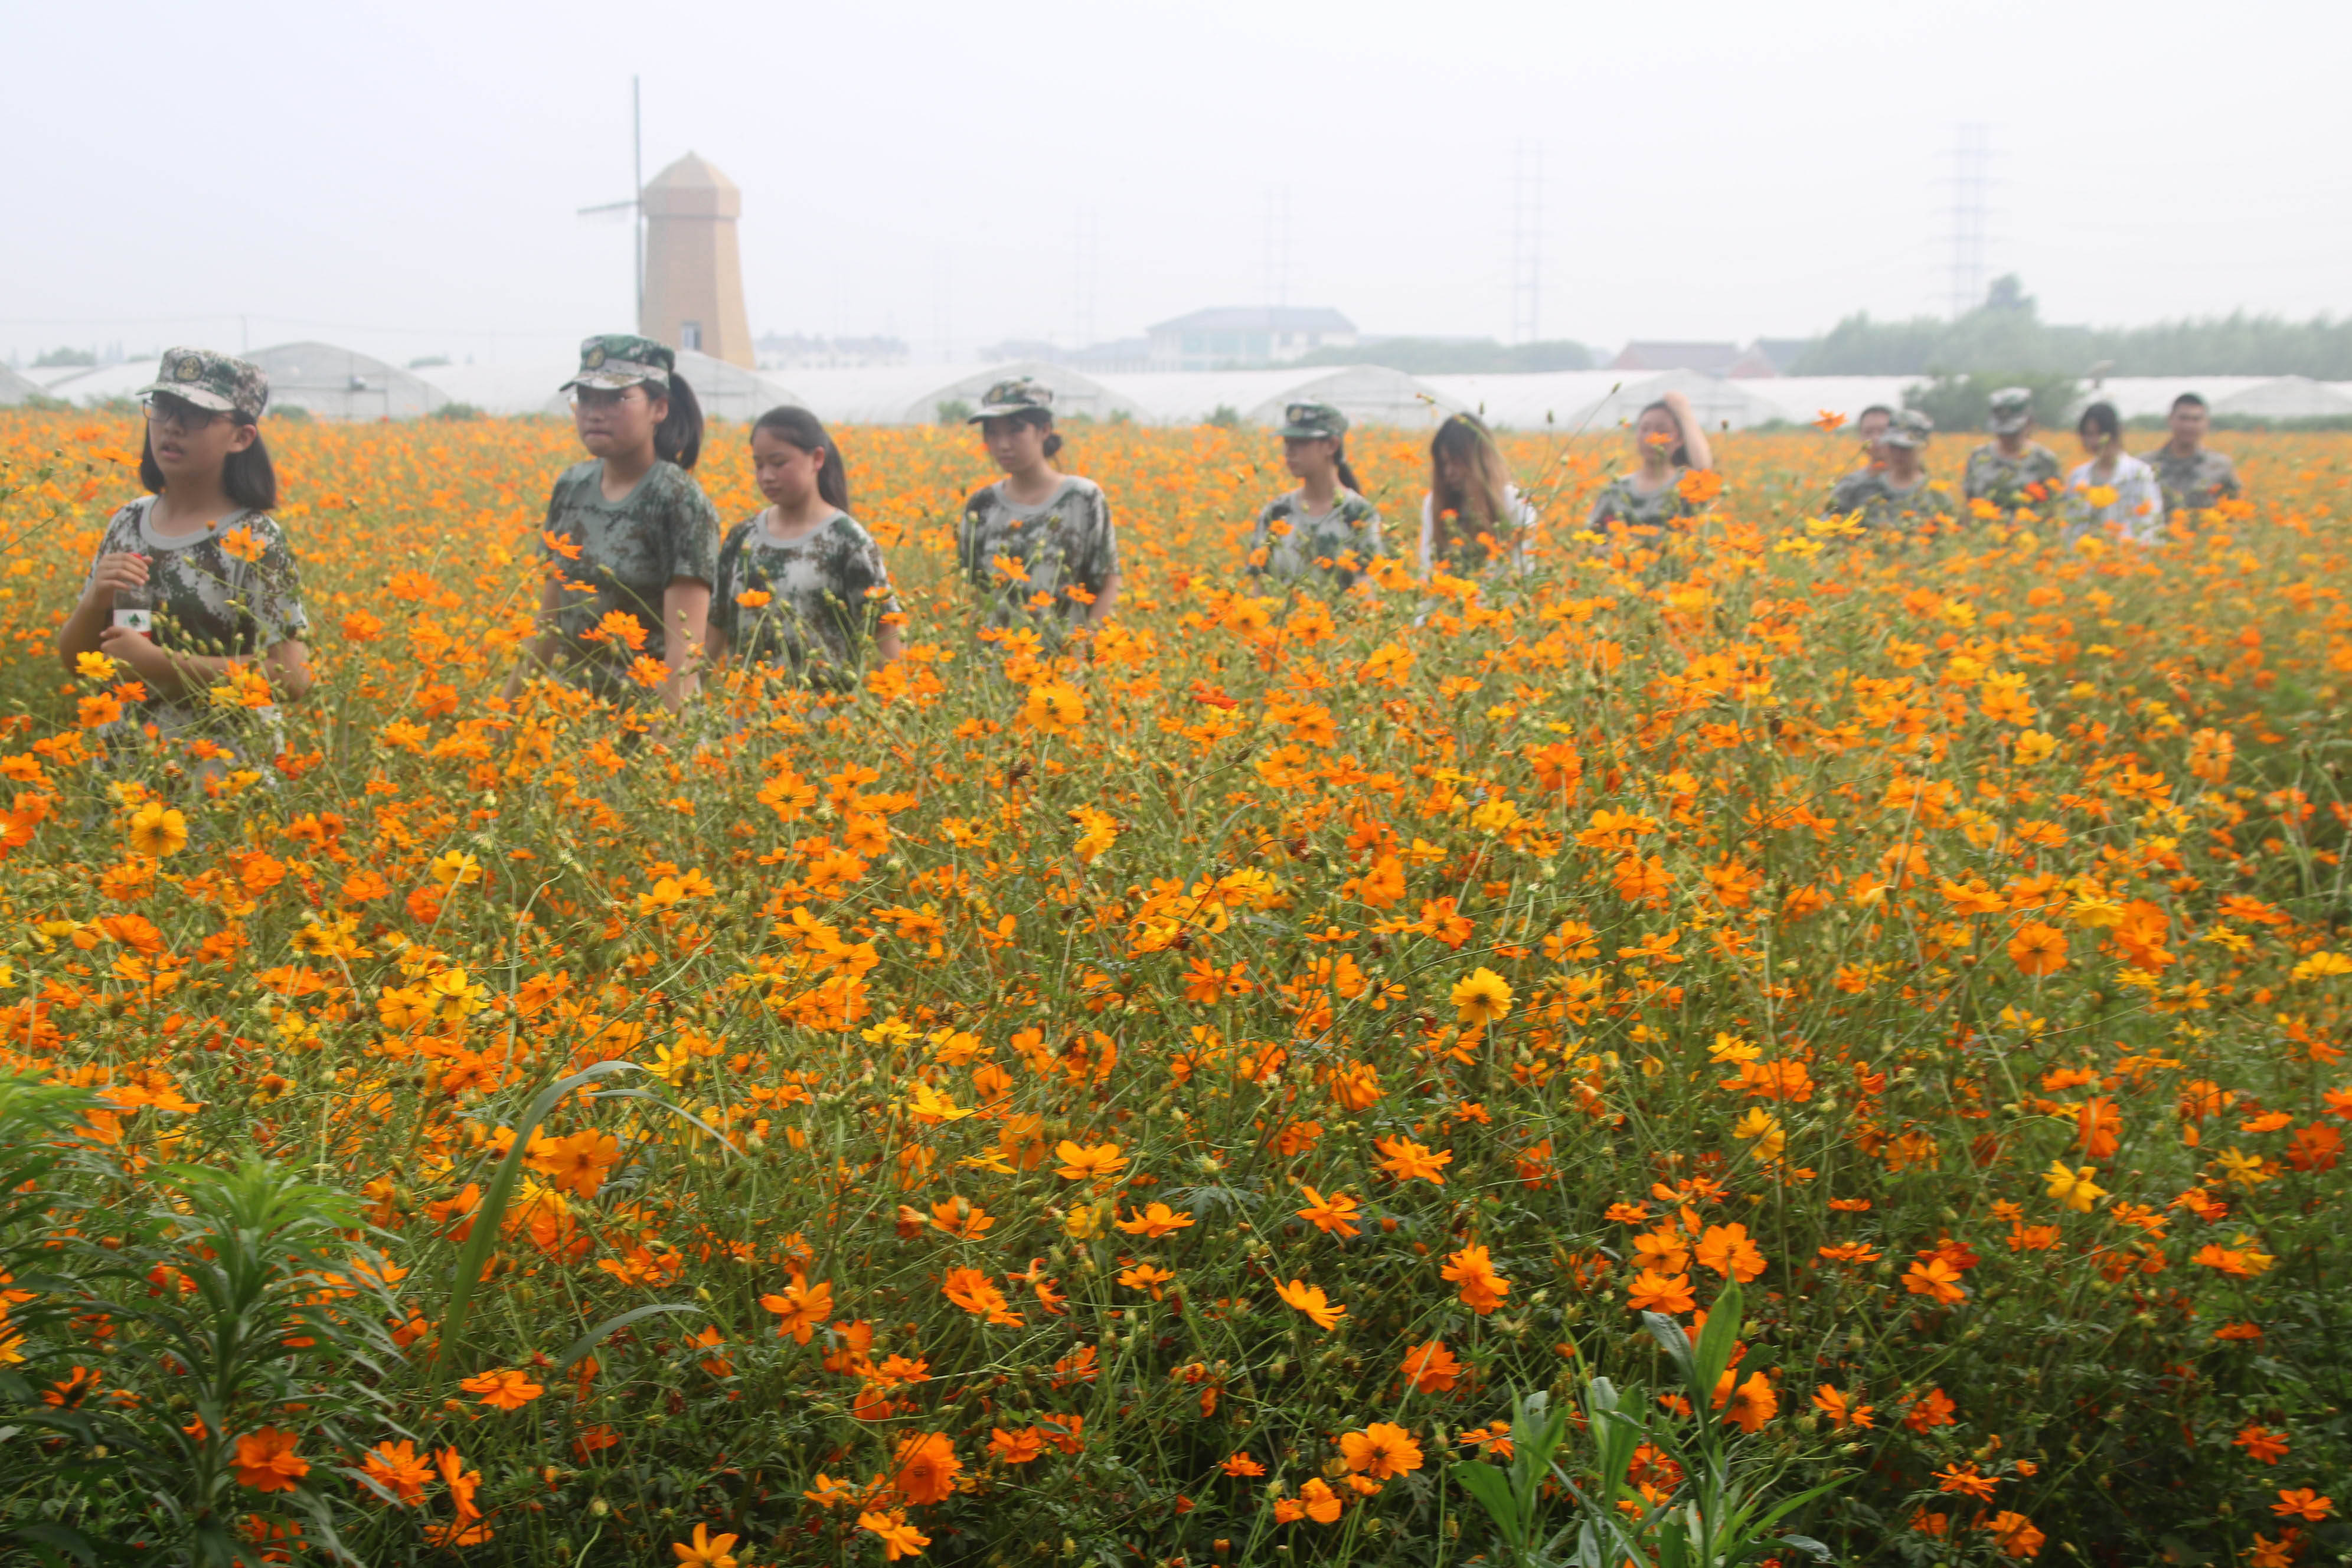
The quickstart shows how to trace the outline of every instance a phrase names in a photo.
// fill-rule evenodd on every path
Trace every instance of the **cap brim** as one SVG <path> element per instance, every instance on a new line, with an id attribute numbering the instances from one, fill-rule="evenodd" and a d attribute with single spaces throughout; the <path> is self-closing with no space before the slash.
<path id="1" fill-rule="evenodd" d="M 986 405 L 969 416 L 966 423 L 977 423 L 991 418 L 1014 416 L 1032 413 L 1051 413 L 1049 410 L 1031 405 Z"/>
<path id="2" fill-rule="evenodd" d="M 160 394 L 173 396 L 195 406 L 220 413 L 236 413 L 237 405 L 232 398 L 194 384 L 158 382 L 140 388 L 133 395 L 139 397 Z"/>
<path id="3" fill-rule="evenodd" d="M 1282 439 L 1339 439 L 1339 433 L 1322 427 L 1287 425 L 1281 427 L 1277 433 Z"/>
<path id="4" fill-rule="evenodd" d="M 1925 444 L 1923 440 L 1917 437 L 1888 436 L 1880 437 L 1881 443 L 1888 447 L 1907 449 L 1916 449 Z"/>
<path id="5" fill-rule="evenodd" d="M 656 384 L 667 386 L 667 381 L 647 373 L 599 370 L 580 374 L 563 384 L 559 391 L 567 391 L 579 387 L 606 390 L 617 390 L 640 384 Z"/>
<path id="6" fill-rule="evenodd" d="M 2032 424 L 2032 416 L 2030 413 L 1997 417 L 1989 421 L 1988 428 L 1994 434 L 2011 434 L 2022 431 Z"/>

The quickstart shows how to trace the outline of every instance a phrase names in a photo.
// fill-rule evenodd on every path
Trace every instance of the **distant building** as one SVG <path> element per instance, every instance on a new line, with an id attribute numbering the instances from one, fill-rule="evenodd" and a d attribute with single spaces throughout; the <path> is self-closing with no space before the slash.
<path id="1" fill-rule="evenodd" d="M 639 331 L 645 336 L 749 369 L 756 363 L 745 304 L 737 227 L 741 204 L 740 189 L 713 166 L 691 152 L 656 174 L 640 195 L 646 224 L 645 293 Z"/>
<path id="2" fill-rule="evenodd" d="M 1318 349 L 1353 347 L 1359 340 L 1356 327 L 1343 314 L 1328 308 L 1234 307 L 1202 310 L 1150 327 L 1148 362 L 1152 371 L 1199 371 L 1290 363 Z"/>
<path id="3" fill-rule="evenodd" d="M 1749 351 L 1761 355 L 1773 368 L 1774 373 L 1782 375 L 1792 374 L 1797 363 L 1809 352 L 1817 346 L 1820 340 L 1816 338 L 1796 339 L 1758 338 Z"/>

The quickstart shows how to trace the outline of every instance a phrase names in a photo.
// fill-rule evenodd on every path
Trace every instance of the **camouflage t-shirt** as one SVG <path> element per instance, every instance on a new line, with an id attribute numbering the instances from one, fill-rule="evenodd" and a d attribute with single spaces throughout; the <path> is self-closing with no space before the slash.
<path id="1" fill-rule="evenodd" d="M 1951 516 L 1956 511 L 1948 488 L 1928 479 L 1924 473 L 1907 488 L 1896 485 L 1885 469 L 1869 468 L 1846 475 L 1834 488 L 1826 509 L 1831 516 L 1843 517 L 1859 511 L 1863 527 L 1872 530 L 1901 529 L 1918 526 L 1937 516 Z"/>
<path id="2" fill-rule="evenodd" d="M 566 548 L 549 547 L 549 559 L 566 584 L 555 621 L 566 678 L 609 694 L 641 694 L 627 672 L 635 657 L 663 658 L 666 644 L 661 620 L 664 590 L 676 579 L 715 582 L 720 523 L 715 507 L 689 473 L 671 462 L 658 461 L 621 501 L 607 500 L 602 490 L 603 462 L 594 458 L 569 468 L 554 484 L 545 530 Z M 645 634 L 636 646 L 620 634 L 589 639 L 614 614 L 629 616 Z"/>
<path id="3" fill-rule="evenodd" d="M 1613 521 L 1631 526 L 1666 527 L 1675 521 L 1694 514 L 1697 510 L 1682 497 L 1679 480 L 1683 470 L 1676 470 L 1675 478 L 1653 494 L 1643 495 L 1634 487 L 1633 475 L 1622 475 L 1611 480 L 1597 495 L 1587 526 L 1599 531 Z"/>
<path id="4" fill-rule="evenodd" d="M 1356 491 L 1341 489 L 1329 510 L 1319 514 L 1307 512 L 1300 491 L 1294 490 L 1267 503 L 1259 514 L 1248 547 L 1252 564 L 1245 566 L 1247 573 L 1289 583 L 1319 572 L 1327 574 L 1340 590 L 1350 586 L 1382 547 L 1381 522 L 1374 505 Z M 1260 549 L 1266 552 L 1263 566 L 1254 563 Z M 1353 566 L 1340 563 L 1343 556 L 1353 555 Z"/>
<path id="5" fill-rule="evenodd" d="M 2060 492 L 2063 469 L 2055 454 L 2041 444 L 2029 442 L 2022 452 L 2013 458 L 2004 454 L 1995 441 L 1978 446 L 1969 455 L 1963 478 L 1964 500 L 1985 499 L 2005 513 L 2023 508 L 2043 508 Z M 2042 487 L 2039 497 L 2026 493 L 2031 486 Z"/>
<path id="6" fill-rule="evenodd" d="M 846 513 L 837 512 L 803 538 L 782 542 L 768 530 L 764 510 L 731 529 L 719 552 L 710 617 L 713 631 L 727 637 L 730 657 L 738 661 L 846 669 L 859 668 L 878 632 L 882 616 L 898 611 L 880 548 L 866 530 Z M 746 605 L 738 601 L 747 592 L 772 595 L 764 605 Z"/>
<path id="7" fill-rule="evenodd" d="M 2173 454 L 2168 445 L 2144 455 L 2143 458 L 2154 470 L 2168 510 L 2201 510 L 2212 509 L 2221 499 L 2238 497 L 2243 489 L 2231 459 L 2224 454 L 2201 447 L 2186 458 Z"/>
<path id="8" fill-rule="evenodd" d="M 152 640 L 164 651 L 254 660 L 280 644 L 302 639 L 309 631 L 297 566 L 280 525 L 265 513 L 237 512 L 198 532 L 174 536 L 157 533 L 151 521 L 157 498 L 149 495 L 122 507 L 110 521 L 96 549 L 84 592 L 95 578 L 98 559 L 111 552 L 145 555 L 152 600 Z M 183 730 L 214 710 L 200 692 L 172 699 L 150 697 L 145 716 L 168 731 Z"/>
<path id="9" fill-rule="evenodd" d="M 957 537 L 959 566 L 982 599 L 987 624 L 997 626 L 1031 626 L 1043 632 L 1084 616 L 1089 606 L 1064 591 L 1074 584 L 1097 598 L 1118 569 L 1118 543 L 1106 497 L 1092 480 L 1069 475 L 1045 501 L 1034 506 L 1015 505 L 1003 496 L 1002 480 L 976 492 L 965 502 Z M 1033 613 L 1028 604 L 1040 594 L 1053 600 L 1049 610 Z M 1017 570 L 1009 574 L 997 563 L 1001 561 Z"/>

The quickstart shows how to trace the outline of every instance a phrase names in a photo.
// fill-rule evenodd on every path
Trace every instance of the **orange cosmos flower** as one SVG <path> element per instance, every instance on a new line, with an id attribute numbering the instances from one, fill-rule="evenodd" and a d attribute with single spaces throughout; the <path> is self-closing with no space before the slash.
<path id="1" fill-rule="evenodd" d="M 1349 1469 L 1381 1481 L 1423 1467 L 1423 1452 L 1405 1428 L 1391 1424 L 1375 1422 L 1360 1432 L 1345 1433 L 1339 1441 Z"/>
<path id="2" fill-rule="evenodd" d="M 915 1434 L 902 1438 L 896 1451 L 896 1468 L 890 1482 L 893 1489 L 919 1504 L 937 1503 L 951 1494 L 961 1468 L 950 1437 L 944 1434 Z"/>
<path id="3" fill-rule="evenodd" d="M 1347 1238 L 1360 1235 L 1360 1228 L 1353 1221 L 1360 1206 L 1358 1201 L 1343 1193 L 1335 1193 L 1327 1199 L 1312 1185 L 1303 1185 L 1302 1190 L 1309 1205 L 1296 1212 L 1323 1233 Z"/>
<path id="4" fill-rule="evenodd" d="M 2030 1559 L 2038 1555 L 2045 1542 L 2044 1532 L 2034 1527 L 2026 1515 L 2003 1510 L 1985 1523 L 1985 1528 L 1995 1539 L 1998 1548 L 2004 1556 L 2020 1559 Z"/>
<path id="5" fill-rule="evenodd" d="M 1376 1146 L 1383 1157 L 1379 1163 L 1381 1169 L 1394 1180 L 1400 1183 L 1422 1178 L 1440 1186 L 1445 1184 L 1441 1169 L 1454 1161 L 1452 1151 L 1433 1152 L 1418 1142 L 1402 1139 L 1382 1138 L 1376 1140 Z"/>
<path id="6" fill-rule="evenodd" d="M 479 1402 L 500 1411 L 513 1411 L 539 1397 L 544 1393 L 543 1385 L 533 1383 L 520 1370 L 501 1369 L 463 1379 L 459 1386 L 467 1392 L 480 1395 Z"/>
<path id="7" fill-rule="evenodd" d="M 1302 1279 L 1295 1279 L 1286 1284 L 1277 1286 L 1277 1294 L 1285 1302 L 1309 1318 L 1327 1331 L 1336 1327 L 1340 1319 L 1346 1315 L 1347 1308 L 1329 1302 L 1324 1291 L 1319 1287 L 1308 1287 Z"/>
<path id="8" fill-rule="evenodd" d="M 1018 1433 L 1010 1433 L 1000 1427 L 992 1428 L 987 1453 L 991 1458 L 1011 1466 L 1025 1465 L 1034 1461 L 1041 1455 L 1044 1445 L 1043 1435 L 1033 1425 Z"/>
<path id="9" fill-rule="evenodd" d="M 707 1525 L 698 1522 L 695 1526 L 690 1542 L 674 1542 L 672 1548 L 677 1562 L 684 1568 L 735 1568 L 738 1561 L 730 1552 L 739 1537 L 733 1533 L 726 1533 L 714 1537 L 709 1536 Z"/>
<path id="10" fill-rule="evenodd" d="M 1974 1463 L 1954 1464 L 1947 1469 L 1934 1472 L 1939 1491 L 1969 1497 L 1981 1500 L 1990 1500 L 2000 1478 L 1982 1476 Z"/>
<path id="11" fill-rule="evenodd" d="M 1810 1402 L 1829 1419 L 1833 1426 L 1840 1428 L 1850 1426 L 1866 1430 L 1874 1427 L 1874 1407 L 1858 1404 L 1829 1384 L 1820 1385 Z"/>
<path id="12" fill-rule="evenodd" d="M 1230 1456 L 1223 1464 L 1223 1472 L 1228 1477 L 1241 1479 L 1261 1477 L 1266 1473 L 1265 1467 L 1255 1459 L 1244 1451 Z"/>
<path id="13" fill-rule="evenodd" d="M 1912 1264 L 1906 1272 L 1904 1281 L 1906 1290 L 1913 1294 L 1929 1297 L 1938 1304 L 1949 1304 L 1964 1300 L 1968 1292 L 1960 1282 L 1960 1275 L 1941 1257 Z"/>
<path id="14" fill-rule="evenodd" d="M 1143 1236 L 1150 1239 L 1157 1239 L 1176 1230 L 1194 1226 L 1196 1217 L 1190 1214 L 1176 1214 L 1166 1203 L 1151 1202 L 1139 1215 L 1131 1210 L 1132 1218 L 1117 1222 L 1117 1227 L 1127 1234 Z"/>
<path id="15" fill-rule="evenodd" d="M 1694 1310 L 1696 1302 L 1690 1291 L 1690 1279 L 1685 1273 L 1669 1277 L 1647 1270 L 1640 1272 L 1629 1289 L 1628 1310 L 1653 1311 L 1676 1316 Z"/>
<path id="16" fill-rule="evenodd" d="M 2232 1440 L 2233 1444 L 2244 1449 L 2249 1457 L 2262 1463 L 2273 1465 L 2291 1449 L 2286 1434 L 2271 1429 L 2259 1424 L 2250 1424 L 2240 1431 Z"/>
<path id="17" fill-rule="evenodd" d="M 815 1330 L 823 1325 L 834 1310 L 831 1283 L 825 1281 L 811 1289 L 801 1273 L 793 1273 L 784 1292 L 763 1294 L 760 1301 L 763 1309 L 779 1315 L 778 1337 L 792 1336 L 799 1344 L 809 1344 Z"/>
<path id="18" fill-rule="evenodd" d="M 1727 1417 L 1746 1432 L 1753 1434 L 1777 1414 L 1779 1402 L 1776 1391 L 1762 1373 L 1752 1373 L 1731 1395 Z"/>
<path id="19" fill-rule="evenodd" d="M 427 1460 L 415 1453 L 410 1440 L 400 1440 L 379 1445 L 365 1453 L 361 1472 L 392 1496 L 402 1506 L 415 1506 L 422 1501 L 424 1487 L 432 1479 L 433 1471 Z"/>
<path id="20" fill-rule="evenodd" d="M 2271 1506 L 2272 1511 L 2282 1518 L 2300 1518 L 2311 1522 L 2321 1522 L 2335 1511 L 2332 1499 L 2316 1493 L 2311 1487 L 2290 1489 L 2281 1489 L 2278 1493 L 2280 1500 Z"/>
<path id="21" fill-rule="evenodd" d="M 1749 1237 L 1744 1225 L 1736 1223 L 1727 1226 L 1707 1226 L 1696 1250 L 1696 1262 L 1718 1274 L 1733 1278 L 1744 1285 L 1759 1277 L 1766 1268 L 1766 1258 Z"/>
<path id="22" fill-rule="evenodd" d="M 1457 1283 L 1459 1300 L 1480 1316 L 1489 1315 L 1499 1306 L 1510 1285 L 1491 1266 L 1489 1249 L 1474 1244 L 1450 1255 L 1441 1272 L 1442 1279 Z"/>
<path id="23" fill-rule="evenodd" d="M 919 1556 L 931 1541 L 906 1521 L 903 1510 L 894 1510 L 887 1513 L 869 1510 L 859 1513 L 858 1527 L 877 1536 L 886 1549 L 887 1562 L 896 1562 L 907 1557 Z"/>
<path id="24" fill-rule="evenodd" d="M 2059 928 L 2039 921 L 2028 921 L 2019 929 L 2007 945 L 2008 955 L 2023 973 L 2037 979 L 2054 973 L 2067 964 L 2068 939 Z"/>
<path id="25" fill-rule="evenodd" d="M 1454 1388 L 1464 1368 L 1442 1339 L 1416 1344 L 1407 1351 L 1401 1368 L 1402 1374 L 1413 1391 L 1425 1394 L 1449 1392 Z"/>
<path id="26" fill-rule="evenodd" d="M 267 1493 L 293 1490 L 310 1468 L 295 1451 L 299 1436 L 274 1427 L 266 1426 L 236 1439 L 234 1460 L 238 1484 Z"/>
<path id="27" fill-rule="evenodd" d="M 1120 1145 L 1112 1142 L 1083 1147 L 1065 1139 L 1057 1144 L 1055 1153 L 1063 1163 L 1057 1169 L 1057 1174 L 1070 1180 L 1108 1179 L 1118 1174 L 1127 1163 L 1120 1152 Z"/>

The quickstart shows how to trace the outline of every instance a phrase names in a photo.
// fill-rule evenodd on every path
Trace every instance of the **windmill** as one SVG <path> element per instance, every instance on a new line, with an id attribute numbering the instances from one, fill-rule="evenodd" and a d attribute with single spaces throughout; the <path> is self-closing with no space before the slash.
<path id="1" fill-rule="evenodd" d="M 635 264 L 635 322 L 643 331 L 645 284 L 645 244 L 642 161 L 642 123 L 639 78 L 632 76 L 632 126 L 633 195 L 627 200 L 578 208 L 578 216 L 586 216 L 629 213 L 633 234 L 633 260 Z"/>

